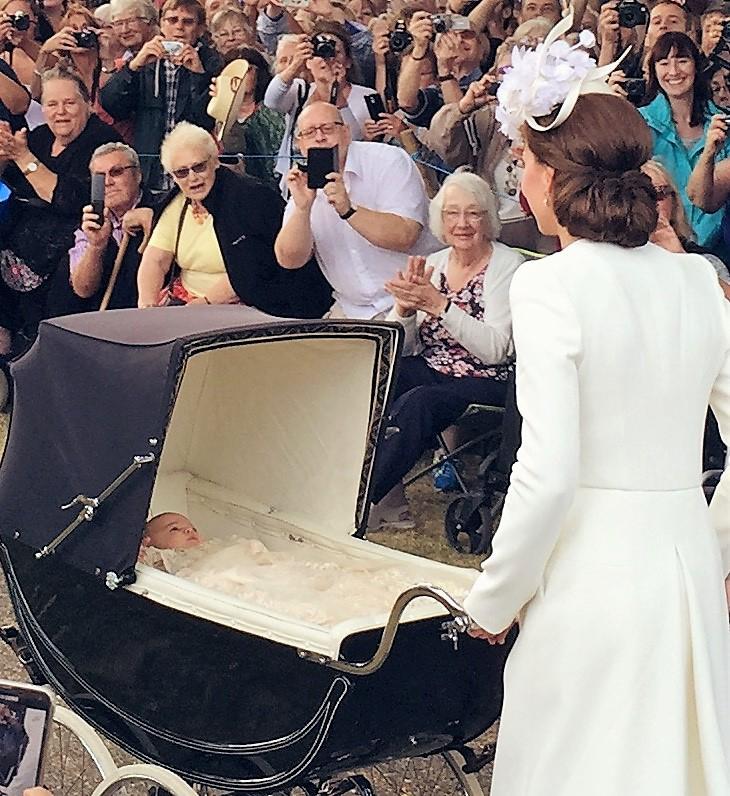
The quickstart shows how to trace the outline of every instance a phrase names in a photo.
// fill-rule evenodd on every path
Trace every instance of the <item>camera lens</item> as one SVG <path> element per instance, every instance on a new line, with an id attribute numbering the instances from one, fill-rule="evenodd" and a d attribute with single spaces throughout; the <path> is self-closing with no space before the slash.
<path id="1" fill-rule="evenodd" d="M 19 31 L 25 31 L 29 29 L 30 25 L 30 17 L 28 14 L 19 11 L 11 15 L 9 20 L 12 27 Z"/>
<path id="2" fill-rule="evenodd" d="M 312 42 L 314 50 L 313 54 L 317 57 L 325 59 L 333 59 L 336 55 L 336 45 L 334 39 L 324 35 L 319 34 L 313 37 Z"/>

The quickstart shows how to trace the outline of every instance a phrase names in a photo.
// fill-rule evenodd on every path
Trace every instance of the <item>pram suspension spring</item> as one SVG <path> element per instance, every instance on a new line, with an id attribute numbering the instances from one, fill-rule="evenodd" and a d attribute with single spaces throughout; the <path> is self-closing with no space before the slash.
<path id="1" fill-rule="evenodd" d="M 80 493 L 68 503 L 59 507 L 63 510 L 69 509 L 76 505 L 81 506 L 79 513 L 75 519 L 67 526 L 51 541 L 35 553 L 35 559 L 41 559 L 51 555 L 66 538 L 83 523 L 92 521 L 99 506 L 112 494 L 135 472 L 143 466 L 155 461 L 156 455 L 151 452 L 146 454 L 134 456 L 131 464 L 124 470 L 96 497 L 89 497 Z"/>

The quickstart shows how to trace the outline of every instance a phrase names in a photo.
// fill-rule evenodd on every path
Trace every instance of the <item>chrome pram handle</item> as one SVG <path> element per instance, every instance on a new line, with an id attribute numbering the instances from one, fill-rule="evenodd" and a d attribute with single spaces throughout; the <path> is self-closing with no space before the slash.
<path id="1" fill-rule="evenodd" d="M 370 675 L 381 668 L 391 651 L 399 625 L 400 620 L 407 606 L 414 600 L 421 597 L 428 597 L 434 599 L 447 609 L 453 618 L 442 623 L 442 639 L 452 641 L 455 651 L 458 647 L 459 636 L 471 627 L 471 619 L 461 606 L 443 589 L 427 584 L 420 584 L 410 588 L 399 595 L 394 604 L 384 628 L 377 650 L 369 661 L 361 662 L 349 662 L 332 658 L 305 650 L 298 649 L 299 657 L 351 675 Z"/>

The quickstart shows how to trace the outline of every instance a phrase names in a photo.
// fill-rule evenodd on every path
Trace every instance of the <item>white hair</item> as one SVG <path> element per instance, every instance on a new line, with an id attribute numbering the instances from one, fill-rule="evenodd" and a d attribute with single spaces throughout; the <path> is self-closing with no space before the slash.
<path id="1" fill-rule="evenodd" d="M 90 160 L 90 168 L 96 159 L 111 153 L 119 152 L 123 153 L 126 157 L 129 165 L 139 172 L 141 171 L 140 161 L 137 152 L 131 147 L 121 142 L 111 142 L 99 146 L 93 153 Z"/>
<path id="2" fill-rule="evenodd" d="M 279 56 L 279 52 L 283 45 L 300 41 L 300 34 L 287 33 L 280 36 L 277 43 L 276 52 L 275 58 Z"/>
<path id="3" fill-rule="evenodd" d="M 95 18 L 99 21 L 105 25 L 111 24 L 111 3 L 105 3 L 105 4 L 98 6 L 93 12 Z"/>
<path id="4" fill-rule="evenodd" d="M 175 127 L 164 139 L 160 150 L 160 158 L 163 168 L 169 173 L 171 169 L 171 160 L 174 153 L 179 150 L 202 151 L 210 158 L 217 158 L 219 153 L 217 144 L 211 134 L 202 128 L 185 121 L 178 123 Z"/>
<path id="5" fill-rule="evenodd" d="M 485 180 L 472 172 L 464 171 L 457 171 L 447 177 L 436 195 L 431 201 L 429 208 L 429 223 L 431 231 L 436 238 L 444 243 L 442 213 L 447 191 L 451 188 L 457 188 L 472 195 L 481 210 L 485 211 L 485 219 L 486 235 L 489 240 L 497 240 L 501 229 L 501 223 L 498 216 L 497 203 L 493 190 Z"/>
<path id="6" fill-rule="evenodd" d="M 149 0 L 110 0 L 109 4 L 110 8 L 110 15 L 112 21 L 130 13 L 134 13 L 150 22 L 156 23 L 158 19 L 157 11 L 153 3 Z"/>

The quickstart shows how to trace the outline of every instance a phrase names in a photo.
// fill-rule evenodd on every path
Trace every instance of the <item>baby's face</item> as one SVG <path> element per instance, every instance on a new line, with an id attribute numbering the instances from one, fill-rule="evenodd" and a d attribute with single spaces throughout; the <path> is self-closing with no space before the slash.
<path id="1" fill-rule="evenodd" d="M 148 521 L 145 527 L 145 539 L 147 545 L 160 549 L 182 549 L 194 547 L 202 543 L 199 533 L 188 518 L 183 515 L 175 513 L 165 513 L 157 516 Z"/>

